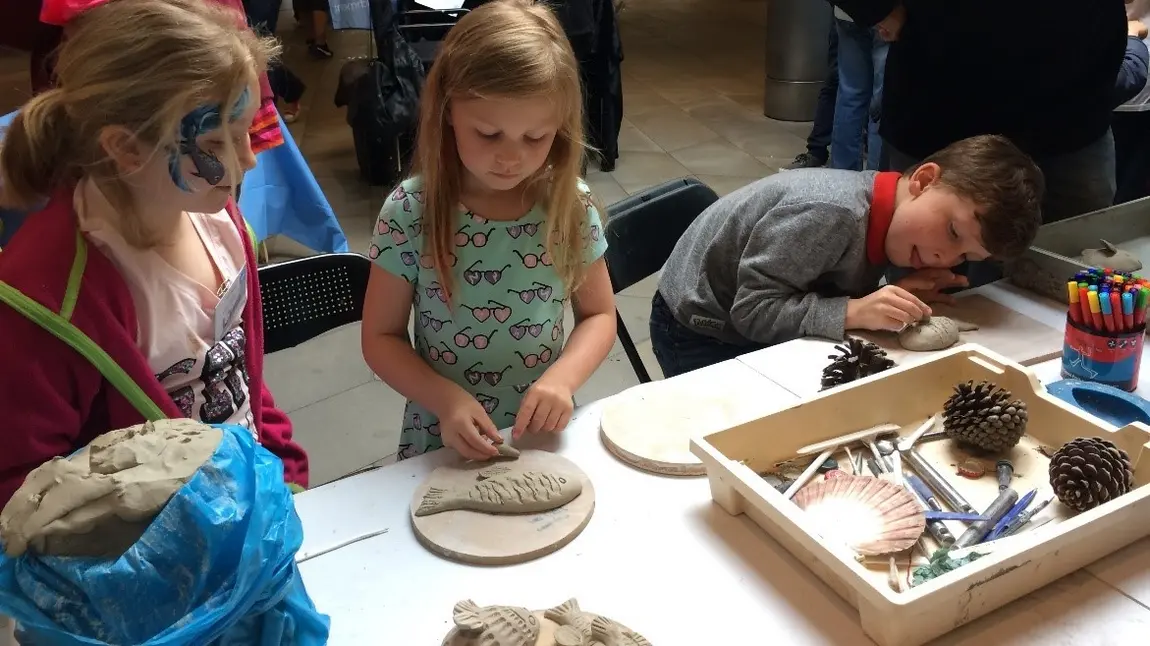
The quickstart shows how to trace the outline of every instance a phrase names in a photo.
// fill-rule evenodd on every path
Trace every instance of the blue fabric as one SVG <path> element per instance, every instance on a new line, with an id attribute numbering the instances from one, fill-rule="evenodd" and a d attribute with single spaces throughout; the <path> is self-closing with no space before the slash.
<path id="1" fill-rule="evenodd" d="M 17 620 L 19 642 L 41 646 L 74 646 L 96 644 L 138 644 L 146 646 L 206 645 L 319 646 L 326 643 L 331 620 L 317 611 L 306 592 L 294 557 L 302 542 L 302 527 L 283 477 L 282 462 L 254 441 L 252 434 L 242 427 L 223 425 L 224 439 L 211 459 L 172 498 L 133 546 L 115 561 L 73 557 L 44 557 L 26 554 L 14 560 L 0 555 L 0 613 Z"/>
<path id="2" fill-rule="evenodd" d="M 881 166 L 883 144 L 879 132 L 879 115 L 885 65 L 889 44 L 878 37 L 876 30 L 848 21 L 837 19 L 839 82 L 835 107 L 830 160 L 830 167 L 838 169 L 863 170 L 865 161 L 867 170 L 879 170 Z M 864 138 L 866 142 L 866 155 L 864 160 L 863 147 Z"/>
<path id="3" fill-rule="evenodd" d="M 347 252 L 349 248 L 347 240 L 332 209 L 285 124 L 281 120 L 280 124 L 285 144 L 258 154 L 256 167 L 246 174 L 241 186 L 239 203 L 242 214 L 254 230 L 259 241 L 280 233 L 317 252 L 324 253 Z M 0 210 L 0 248 L 9 240 L 26 215 L 26 213 Z M 6 126 L 16 116 L 14 112 L 0 117 L 0 128 Z"/>
<path id="4" fill-rule="evenodd" d="M 281 234 L 317 252 L 326 253 L 347 252 L 349 248 L 347 240 L 333 211 L 285 124 L 281 120 L 280 125 L 284 138 L 284 144 L 258 154 L 256 167 L 245 175 L 240 193 L 239 204 L 241 212 L 255 231 L 258 240 L 262 241 L 273 235 Z"/>

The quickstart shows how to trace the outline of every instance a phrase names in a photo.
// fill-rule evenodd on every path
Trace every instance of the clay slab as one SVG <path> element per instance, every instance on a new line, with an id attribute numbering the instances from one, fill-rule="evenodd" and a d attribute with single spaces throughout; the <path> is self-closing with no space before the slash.
<path id="1" fill-rule="evenodd" d="M 587 475 L 568 459 L 550 452 L 537 450 L 523 450 L 518 460 L 494 463 L 461 461 L 437 468 L 416 490 L 411 501 L 410 515 L 416 537 L 422 545 L 433 552 L 451 560 L 480 565 L 501 565 L 525 562 L 552 553 L 574 540 L 589 522 L 595 506 L 595 491 Z M 494 464 L 541 472 L 560 472 L 580 479 L 583 488 L 580 495 L 564 506 L 544 512 L 521 514 L 493 514 L 467 510 L 453 510 L 426 516 L 414 516 L 430 487 L 445 489 L 471 486 L 478 482 L 479 473 Z"/>

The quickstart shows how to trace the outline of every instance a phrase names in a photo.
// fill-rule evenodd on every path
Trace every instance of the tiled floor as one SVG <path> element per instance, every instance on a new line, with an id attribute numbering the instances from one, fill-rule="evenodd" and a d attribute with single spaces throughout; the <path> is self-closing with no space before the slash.
<path id="1" fill-rule="evenodd" d="M 609 204 L 670 178 L 694 175 L 722 194 L 773 172 L 803 150 L 809 124 L 776 122 L 761 116 L 764 56 L 765 0 L 629 0 L 619 16 L 626 59 L 623 64 L 624 122 L 620 138 L 621 156 L 613 173 L 592 172 L 587 180 L 602 203 Z M 311 455 L 313 486 L 386 459 L 395 452 L 404 399 L 375 379 L 360 355 L 358 326 L 350 326 L 268 358 L 266 374 L 278 403 L 293 416 L 298 438 Z M 337 58 L 319 62 L 309 59 L 289 9 L 279 20 L 287 65 L 308 84 L 300 119 L 290 129 L 340 220 L 354 251 L 364 252 L 385 190 L 368 186 L 359 179 L 350 130 L 343 111 L 332 102 L 340 68 L 347 57 L 367 55 L 370 43 L 365 32 L 336 32 L 329 37 Z M 617 305 L 651 372 L 658 373 L 648 339 L 649 302 L 656 285 L 654 277 L 620 294 Z M 620 391 L 638 382 L 618 342 L 609 359 L 576 395 L 578 402 L 588 402 Z M 0 111 L 15 108 L 27 94 L 26 58 L 0 53 Z M 278 239 L 272 248 L 277 257 L 308 252 Z"/>

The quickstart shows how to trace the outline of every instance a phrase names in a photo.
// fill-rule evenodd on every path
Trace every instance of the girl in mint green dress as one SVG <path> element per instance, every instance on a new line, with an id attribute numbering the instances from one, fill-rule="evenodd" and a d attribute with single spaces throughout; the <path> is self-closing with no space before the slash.
<path id="1" fill-rule="evenodd" d="M 415 174 L 391 192 L 379 213 L 369 254 L 374 263 L 364 310 L 363 348 L 367 362 L 380 378 L 408 398 L 398 452 L 400 460 L 448 445 L 466 458 L 481 459 L 495 455 L 500 429 L 511 428 L 514 434 L 563 431 L 573 412 L 573 394 L 607 356 L 615 337 L 614 300 L 603 257 L 606 245 L 601 218 L 586 184 L 577 177 L 583 152 L 582 105 L 576 62 L 561 28 L 547 7 L 503 0 L 489 3 L 468 14 L 449 32 L 423 90 Z M 574 330 L 564 330 L 564 308 L 570 303 L 575 315 Z M 408 337 L 408 321 L 414 316 L 414 338 Z"/>

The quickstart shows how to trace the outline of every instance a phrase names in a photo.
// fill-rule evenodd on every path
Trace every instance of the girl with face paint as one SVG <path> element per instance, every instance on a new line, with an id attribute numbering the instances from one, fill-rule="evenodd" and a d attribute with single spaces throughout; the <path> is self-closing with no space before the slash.
<path id="1" fill-rule="evenodd" d="M 286 482 L 301 487 L 307 486 L 307 455 L 292 439 L 291 422 L 275 405 L 263 380 L 262 317 L 254 249 L 233 197 L 245 171 L 255 166 L 250 130 L 260 107 L 258 77 L 275 51 L 274 43 L 235 28 L 233 15 L 201 0 L 114 0 L 75 17 L 57 63 L 57 86 L 28 101 L 0 141 L 0 181 L 14 206 L 36 209 L 0 255 L 0 348 L 5 366 L 0 378 L 0 505 L 4 504 L 29 471 L 55 456 L 69 454 L 102 433 L 163 417 L 242 425 L 283 462 Z M 87 342 L 100 349 L 94 353 L 77 351 Z"/>

